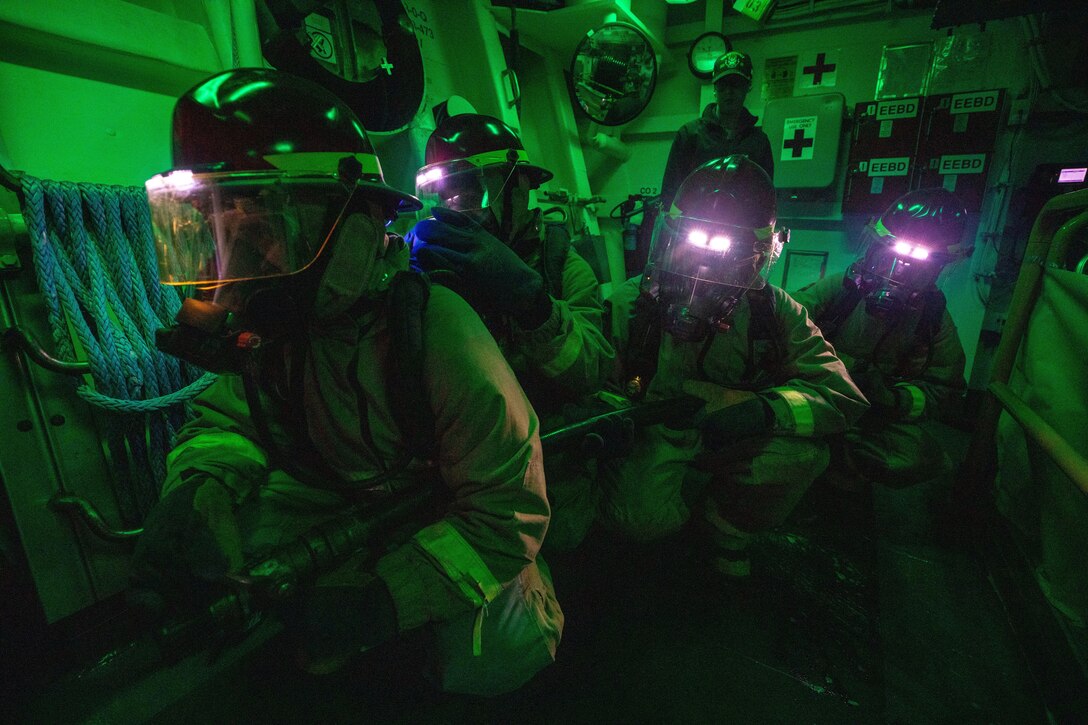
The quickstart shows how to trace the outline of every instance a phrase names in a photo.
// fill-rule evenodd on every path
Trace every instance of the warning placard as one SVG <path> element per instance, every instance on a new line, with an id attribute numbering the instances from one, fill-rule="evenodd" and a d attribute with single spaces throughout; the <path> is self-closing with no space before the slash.
<path id="1" fill-rule="evenodd" d="M 986 154 L 964 154 L 960 155 L 942 155 L 937 161 L 938 173 L 942 175 L 955 174 L 978 174 L 983 173 L 985 166 Z"/>
<path id="2" fill-rule="evenodd" d="M 866 173 L 871 177 L 894 176 L 905 176 L 909 173 L 910 161 L 910 157 L 892 157 L 890 158 L 874 158 L 859 164 L 859 171 Z"/>
<path id="3" fill-rule="evenodd" d="M 783 140 L 780 155 L 780 160 L 787 161 L 808 160 L 813 158 L 818 116 L 804 116 L 784 119 Z"/>
<path id="4" fill-rule="evenodd" d="M 763 100 L 769 100 L 779 98 L 787 98 L 792 96 L 796 74 L 797 56 L 787 56 L 789 57 L 770 58 L 765 61 L 763 77 Z"/>
<path id="5" fill-rule="evenodd" d="M 336 63 L 335 45 L 333 39 L 331 25 L 329 19 L 320 13 L 313 13 L 305 18 L 305 26 L 310 45 L 310 52 L 313 57 L 319 60 L 331 63 Z"/>
<path id="6" fill-rule="evenodd" d="M 958 114 L 997 111 L 1000 97 L 1000 90 L 986 91 L 952 95 L 949 109 L 951 114 Z"/>
<path id="7" fill-rule="evenodd" d="M 772 4 L 772 0 L 736 0 L 733 5 L 733 9 L 740 13 L 749 17 L 758 22 L 762 20 L 765 15 Z"/>

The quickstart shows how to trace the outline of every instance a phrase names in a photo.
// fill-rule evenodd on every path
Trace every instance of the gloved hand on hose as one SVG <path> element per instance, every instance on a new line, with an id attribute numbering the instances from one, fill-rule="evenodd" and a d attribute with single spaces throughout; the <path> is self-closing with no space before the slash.
<path id="1" fill-rule="evenodd" d="M 869 401 L 872 410 L 878 411 L 884 414 L 901 409 L 901 391 L 892 386 L 887 377 L 879 368 L 870 367 L 861 372 L 851 373 L 851 377 L 857 386 Z"/>
<path id="2" fill-rule="evenodd" d="M 166 597 L 180 600 L 179 605 L 195 595 L 194 580 L 215 581 L 243 565 L 241 537 L 234 513 L 232 492 L 217 479 L 193 471 L 191 476 L 159 502 L 148 515 L 134 553 L 133 568 L 137 586 L 153 590 Z"/>
<path id="3" fill-rule="evenodd" d="M 683 383 L 684 392 L 707 401 L 703 410 L 696 418 L 696 427 L 701 431 L 704 447 L 715 450 L 733 441 L 759 436 L 770 431 L 774 424 L 774 415 L 768 403 L 756 393 L 728 388 L 705 381 L 688 380 Z"/>
<path id="4" fill-rule="evenodd" d="M 464 214 L 437 206 L 433 211 L 434 218 L 421 221 L 406 236 L 417 264 L 426 272 L 450 272 L 457 276 L 472 297 L 485 307 L 486 312 L 511 315 L 522 329 L 532 330 L 543 324 L 551 313 L 552 301 L 545 290 L 541 275 L 526 264 L 512 249 Z"/>
<path id="5" fill-rule="evenodd" d="M 353 557 L 336 570 L 322 577 L 314 587 L 302 592 L 288 607 L 286 621 L 297 643 L 296 653 L 300 666 L 311 674 L 329 674 L 339 669 L 355 654 L 383 643 L 395 637 L 399 629 L 394 600 L 384 582 L 358 565 L 366 557 Z"/>

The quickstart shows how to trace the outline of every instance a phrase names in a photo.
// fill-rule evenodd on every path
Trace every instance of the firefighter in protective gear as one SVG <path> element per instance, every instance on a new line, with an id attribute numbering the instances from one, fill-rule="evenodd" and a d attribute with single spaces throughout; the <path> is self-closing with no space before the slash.
<path id="1" fill-rule="evenodd" d="M 548 576 L 535 558 L 549 521 L 536 416 L 480 317 L 458 296 L 446 288 L 427 289 L 421 276 L 409 272 L 408 246 L 385 230 L 396 214 L 421 208 L 417 198 L 388 187 L 364 128 L 345 104 L 318 85 L 271 69 L 237 69 L 213 76 L 181 97 L 174 112 L 174 169 L 147 182 L 163 282 L 204 290 L 196 311 L 223 310 L 196 320 L 219 324 L 196 346 L 202 354 L 223 336 L 248 350 L 235 372 L 224 374 L 194 402 L 195 417 L 179 431 L 158 505 L 152 510 L 135 556 L 138 574 L 161 582 L 220 577 L 360 502 L 429 476 L 449 493 L 444 515 L 384 549 L 374 561 L 351 560 L 299 596 L 285 623 L 298 635 L 301 664 L 316 674 L 337 668 L 356 652 L 426 625 L 434 629 L 440 687 L 455 692 L 492 695 L 516 688 L 552 660 L 563 622 Z M 391 297 L 415 289 L 418 307 L 401 323 Z M 418 331 L 418 350 L 398 350 L 398 326 Z M 412 416 L 423 408 L 430 425 L 413 424 Z M 411 379 L 399 374 L 414 363 Z M 185 337 L 174 348 L 185 354 Z"/>
<path id="2" fill-rule="evenodd" d="M 601 517 L 610 528 L 635 539 L 654 539 L 680 530 L 694 510 L 712 537 L 715 568 L 724 575 L 743 576 L 749 574 L 748 544 L 753 534 L 781 524 L 814 478 L 824 470 L 829 457 L 823 437 L 843 431 L 867 406 L 831 347 L 788 294 L 766 283 L 760 272 L 776 258 L 786 232 L 776 229 L 775 189 L 765 171 L 745 156 L 729 156 L 700 165 L 681 185 L 672 207 L 658 223 L 647 269 L 641 278 L 631 278 L 611 298 L 614 341 L 625 365 L 623 383 L 629 394 L 659 400 L 690 394 L 707 401 L 693 428 L 655 426 L 641 430 L 632 455 L 610 476 Z"/>
<path id="3" fill-rule="evenodd" d="M 425 166 L 417 173 L 417 194 L 432 203 L 432 217 L 418 222 L 407 236 L 416 261 L 434 282 L 460 290 L 486 321 L 547 429 L 562 423 L 562 411 L 599 390 L 612 372 L 615 353 L 603 330 L 603 307 L 598 280 L 587 262 L 572 249 L 570 239 L 563 225 L 543 224 L 540 209 L 531 206 L 531 192 L 553 177 L 551 172 L 531 162 L 515 130 L 496 118 L 475 113 L 449 116 L 432 132 L 425 149 Z M 569 549 L 582 539 L 593 518 L 596 503 L 586 460 L 562 462 L 554 456 L 548 462 L 549 493 L 553 504 L 553 525 L 549 532 L 549 547 Z"/>
<path id="4" fill-rule="evenodd" d="M 944 266 L 962 257 L 960 246 L 966 223 L 966 209 L 954 194 L 940 187 L 907 192 L 864 229 L 864 254 L 840 276 L 830 276 L 801 290 L 795 295 L 831 341 L 873 406 L 866 415 L 843 436 L 842 444 L 834 447 L 833 469 L 847 488 L 868 480 L 896 488 L 928 481 L 951 470 L 952 463 L 937 442 L 918 424 L 925 419 L 949 419 L 955 415 L 964 391 L 965 353 L 936 281 Z"/>
<path id="5" fill-rule="evenodd" d="M 744 101 L 751 89 L 753 68 L 751 58 L 741 51 L 728 51 L 715 61 L 711 79 L 714 86 L 715 102 L 707 105 L 700 118 L 685 124 L 677 131 L 671 146 L 662 179 L 660 197 L 662 211 L 668 210 L 679 186 L 695 168 L 708 161 L 734 154 L 745 154 L 762 167 L 773 180 L 774 174 L 773 156 L 768 136 L 754 125 L 758 119 L 745 108 Z"/>

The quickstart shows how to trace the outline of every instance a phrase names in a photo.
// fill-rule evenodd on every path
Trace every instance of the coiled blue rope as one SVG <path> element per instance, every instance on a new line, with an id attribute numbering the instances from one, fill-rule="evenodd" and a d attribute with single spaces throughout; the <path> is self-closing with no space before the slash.
<path id="1" fill-rule="evenodd" d="M 190 415 L 188 401 L 215 381 L 215 376 L 162 353 L 155 347 L 155 329 L 170 325 L 182 301 L 176 291 L 159 284 L 150 215 L 144 188 L 50 181 L 23 175 L 24 217 L 31 241 L 38 284 L 44 300 L 58 359 L 69 361 L 84 359 L 89 363 L 93 385 L 80 384 L 76 391 L 80 397 L 110 414 L 104 416 L 106 446 L 113 465 L 119 507 L 127 523 L 139 523 L 156 500 L 165 474 L 165 461 L 178 429 Z"/>

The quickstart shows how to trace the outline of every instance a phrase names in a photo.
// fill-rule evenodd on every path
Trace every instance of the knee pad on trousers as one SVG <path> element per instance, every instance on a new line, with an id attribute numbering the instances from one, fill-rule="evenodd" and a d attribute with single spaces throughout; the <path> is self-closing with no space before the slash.
<path id="1" fill-rule="evenodd" d="M 722 518 L 738 529 L 748 532 L 760 532 L 782 524 L 796 505 L 813 480 L 826 469 L 829 461 L 828 449 L 824 441 L 798 438 L 776 437 L 769 439 L 752 461 L 750 466 L 714 478 L 710 486 L 710 493 Z"/>

